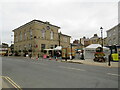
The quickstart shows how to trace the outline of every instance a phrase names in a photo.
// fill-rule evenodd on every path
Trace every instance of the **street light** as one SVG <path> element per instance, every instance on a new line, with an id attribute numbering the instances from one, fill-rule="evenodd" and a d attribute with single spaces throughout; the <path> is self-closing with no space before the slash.
<path id="1" fill-rule="evenodd" d="M 71 54 L 70 58 L 72 61 L 73 56 L 72 58 L 72 42 L 71 45 Z"/>
<path id="2" fill-rule="evenodd" d="M 108 66 L 111 66 L 110 60 L 111 62 L 112 58 L 112 45 L 109 45 L 110 51 L 110 55 L 108 55 Z"/>
<path id="3" fill-rule="evenodd" d="M 57 35 L 59 35 L 59 47 L 61 43 L 60 44 L 60 40 L 61 32 Z"/>
<path id="4" fill-rule="evenodd" d="M 103 49 L 103 29 L 104 28 L 100 27 L 101 32 L 101 36 L 102 46 Z"/>

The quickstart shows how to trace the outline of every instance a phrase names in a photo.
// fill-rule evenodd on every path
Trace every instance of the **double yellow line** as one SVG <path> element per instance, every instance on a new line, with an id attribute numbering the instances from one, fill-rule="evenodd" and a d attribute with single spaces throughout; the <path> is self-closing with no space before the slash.
<path id="1" fill-rule="evenodd" d="M 21 87 L 17 85 L 13 80 L 6 76 L 2 76 L 2 78 L 6 79 L 12 86 L 18 90 L 23 90 L 20 88 Z"/>

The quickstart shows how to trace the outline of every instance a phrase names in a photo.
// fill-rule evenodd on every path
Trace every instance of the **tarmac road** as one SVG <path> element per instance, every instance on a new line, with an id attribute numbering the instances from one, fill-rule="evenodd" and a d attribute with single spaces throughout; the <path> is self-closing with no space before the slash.
<path id="1" fill-rule="evenodd" d="M 52 60 L 51 61 L 47 59 L 45 60 L 36 60 L 20 58 L 10 57 L 3 57 L 2 60 L 2 75 L 10 77 L 14 82 L 22 88 L 118 88 L 118 76 L 119 78 L 118 72 L 118 68 L 114 68 L 102 67 L 87 65 L 82 64 L 68 63 Z"/>

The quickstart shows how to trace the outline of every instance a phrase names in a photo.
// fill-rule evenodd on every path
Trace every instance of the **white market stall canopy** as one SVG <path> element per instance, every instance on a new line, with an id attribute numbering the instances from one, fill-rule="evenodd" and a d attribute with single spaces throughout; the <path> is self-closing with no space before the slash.
<path id="1" fill-rule="evenodd" d="M 61 50 L 63 48 L 60 46 L 56 46 L 58 47 L 54 48 L 54 50 Z"/>
<path id="2" fill-rule="evenodd" d="M 91 48 L 95 49 L 94 48 L 96 49 L 98 47 L 102 47 L 100 44 L 92 44 L 86 47 L 87 48 L 93 49 Z M 105 47 L 104 47 L 102 48 L 105 49 L 109 49 Z"/>
<path id="3" fill-rule="evenodd" d="M 43 49 L 47 51 L 56 50 L 62 50 L 62 47 L 60 46 L 55 47 L 57 48 L 51 49 Z"/>
<path id="4" fill-rule="evenodd" d="M 85 59 L 93 59 L 94 58 L 94 54 L 96 51 L 97 46 L 98 47 L 102 47 L 101 46 L 100 44 L 92 44 L 90 45 L 85 48 L 84 49 L 84 53 Z M 103 47 L 103 51 L 107 57 L 108 57 L 108 56 L 110 52 L 109 48 Z"/>
<path id="5" fill-rule="evenodd" d="M 47 51 L 53 50 L 55 49 L 43 49 Z"/>

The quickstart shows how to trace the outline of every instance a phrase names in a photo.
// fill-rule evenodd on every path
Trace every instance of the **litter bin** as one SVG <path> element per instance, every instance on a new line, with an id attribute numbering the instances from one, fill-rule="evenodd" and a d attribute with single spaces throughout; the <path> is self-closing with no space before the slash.
<path id="1" fill-rule="evenodd" d="M 118 53 L 113 53 L 112 56 L 113 61 L 118 62 L 119 61 L 119 57 Z"/>

